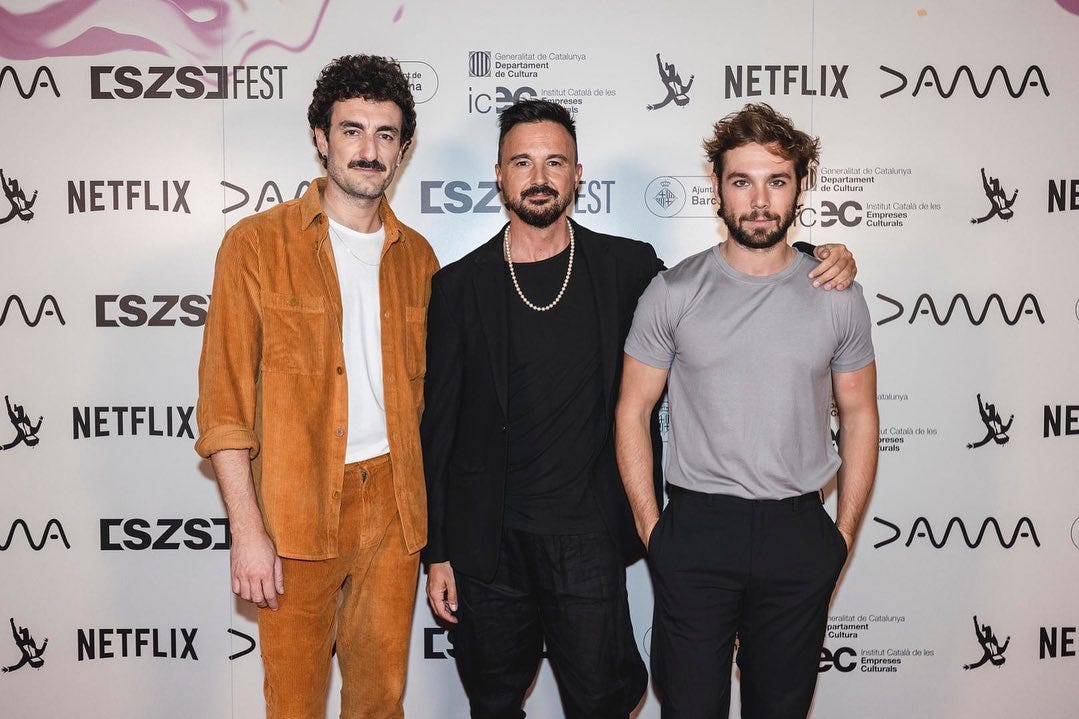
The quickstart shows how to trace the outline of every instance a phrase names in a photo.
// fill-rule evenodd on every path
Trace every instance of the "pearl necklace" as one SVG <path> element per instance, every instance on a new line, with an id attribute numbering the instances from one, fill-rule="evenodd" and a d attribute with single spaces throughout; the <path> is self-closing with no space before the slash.
<path id="1" fill-rule="evenodd" d="M 554 308 L 562 298 L 568 285 L 573 265 L 575 244 L 573 227 L 567 217 L 567 225 L 569 232 L 569 254 L 567 270 L 560 289 L 555 298 L 548 304 L 544 306 L 539 306 L 530 301 L 523 293 L 515 273 L 510 251 L 510 228 L 508 224 L 504 233 L 504 255 L 508 265 L 512 282 L 517 294 L 527 307 L 535 311 L 544 312 Z"/>

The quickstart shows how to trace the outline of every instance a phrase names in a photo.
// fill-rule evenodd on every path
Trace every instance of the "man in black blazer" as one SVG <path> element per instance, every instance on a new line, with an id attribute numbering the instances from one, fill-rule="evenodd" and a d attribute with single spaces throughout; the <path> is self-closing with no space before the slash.
<path id="1" fill-rule="evenodd" d="M 562 105 L 534 100 L 517 103 L 501 114 L 497 178 L 510 221 L 500 234 L 434 276 L 428 313 L 425 409 L 421 430 L 429 510 L 428 544 L 421 557 L 428 568 L 427 594 L 436 616 L 454 626 L 455 659 L 475 718 L 524 717 L 522 705 L 546 644 L 566 717 L 623 718 L 639 703 L 648 679 L 631 627 L 624 566 L 643 554 L 615 461 L 612 424 L 624 344 L 639 296 L 663 265 L 647 243 L 592 232 L 568 218 L 580 177 L 574 121 Z M 854 265 L 844 247 L 832 246 L 817 278 L 840 289 L 853 279 Z M 661 500 L 662 478 L 658 436 L 654 438 L 654 491 Z"/>

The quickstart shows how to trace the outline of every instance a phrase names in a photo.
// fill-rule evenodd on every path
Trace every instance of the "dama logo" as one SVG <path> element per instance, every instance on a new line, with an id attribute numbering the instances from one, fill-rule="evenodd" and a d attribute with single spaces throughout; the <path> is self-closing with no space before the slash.
<path id="1" fill-rule="evenodd" d="M 950 322 L 957 306 L 961 304 L 970 323 L 975 326 L 981 326 L 990 313 L 990 309 L 995 306 L 1005 324 L 1013 326 L 1026 316 L 1036 316 L 1040 325 L 1045 323 L 1037 298 L 1032 294 L 1024 294 L 1013 313 L 1009 313 L 1001 296 L 995 293 L 988 295 L 977 317 L 973 310 L 970 301 L 965 294 L 959 293 L 952 297 L 943 316 L 938 312 L 937 305 L 932 296 L 924 292 L 916 299 L 907 323 L 912 324 L 922 316 L 931 315 L 934 322 L 939 326 L 944 326 Z M 878 293 L 877 298 L 886 302 L 896 309 L 894 313 L 876 322 L 879 327 L 902 317 L 906 311 L 903 302 Z"/>
<path id="2" fill-rule="evenodd" d="M 57 99 L 61 94 L 50 68 L 43 65 L 38 67 L 31 79 L 24 82 L 25 73 L 22 78 L 13 66 L 7 65 L 0 68 L 0 95 L 6 94 L 3 88 L 13 86 L 20 96 L 24 99 L 29 99 L 34 96 L 37 91 L 47 89 L 51 91 Z"/>
<path id="3" fill-rule="evenodd" d="M 295 192 L 290 196 L 283 195 L 278 183 L 272 180 L 267 180 L 261 184 L 261 189 L 257 191 L 257 199 L 253 211 L 258 212 L 269 206 L 280 204 L 287 199 L 296 199 L 302 196 L 311 183 L 305 179 L 297 182 Z M 252 192 L 240 185 L 232 183 L 223 179 L 219 184 L 225 189 L 236 193 L 234 202 L 223 207 L 222 213 L 226 214 L 245 207 L 251 200 Z M 291 186 L 286 184 L 286 189 Z"/>
<path id="4" fill-rule="evenodd" d="M 954 72 L 948 85 L 943 84 L 936 68 L 928 64 L 919 73 L 916 81 L 912 86 L 911 97 L 917 97 L 924 87 L 934 89 L 942 99 L 950 99 L 959 87 L 968 86 L 972 94 L 981 100 L 987 97 L 994 87 L 1004 86 L 1007 92 L 1013 99 L 1021 97 L 1028 88 L 1039 88 L 1046 97 L 1051 95 L 1040 66 L 1035 65 L 1029 66 L 1018 85 L 1014 85 L 1007 69 L 1000 65 L 994 66 L 981 84 L 975 77 L 975 73 L 968 65 L 961 65 Z M 904 72 L 882 65 L 879 68 L 899 82 L 896 86 L 884 92 L 879 96 L 883 99 L 901 92 L 908 87 L 909 82 L 908 77 Z"/>
<path id="5" fill-rule="evenodd" d="M 42 298 L 33 317 L 28 313 L 25 303 L 19 295 L 10 295 L 5 301 L 3 307 L 0 311 L 0 326 L 4 325 L 13 306 L 16 307 L 25 324 L 30 327 L 36 327 L 43 317 L 55 317 L 62 326 L 66 324 L 55 297 L 50 294 Z"/>
<path id="6" fill-rule="evenodd" d="M 1006 539 L 998 521 L 994 516 L 984 519 L 973 541 L 964 520 L 953 516 L 947 523 L 943 531 L 935 532 L 928 519 L 924 517 L 919 517 L 912 523 L 904 546 L 909 547 L 918 539 L 926 538 L 935 549 L 940 549 L 946 546 L 953 533 L 953 529 L 957 529 L 967 547 L 971 549 L 979 548 L 990 526 L 1003 549 L 1011 549 L 1021 538 L 1031 540 L 1037 548 L 1041 546 L 1034 525 L 1028 517 L 1021 517 L 1017 522 L 1011 534 L 1010 539 Z M 898 525 L 879 517 L 873 517 L 874 521 L 888 529 L 892 535 L 873 545 L 875 550 L 898 541 L 904 533 Z"/>
<path id="7" fill-rule="evenodd" d="M 255 648 L 256 644 L 255 640 L 252 636 L 233 628 L 227 628 L 227 633 L 237 637 L 245 641 L 248 645 L 237 651 L 232 653 L 227 658 L 232 661 L 251 653 Z"/>
<path id="8" fill-rule="evenodd" d="M 32 550 L 41 551 L 50 540 L 60 540 L 66 549 L 71 549 L 62 524 L 55 518 L 49 520 L 40 533 L 36 541 L 33 533 L 25 519 L 14 519 L 4 540 L 0 541 L 0 551 L 7 551 L 20 535 L 24 538 Z"/>

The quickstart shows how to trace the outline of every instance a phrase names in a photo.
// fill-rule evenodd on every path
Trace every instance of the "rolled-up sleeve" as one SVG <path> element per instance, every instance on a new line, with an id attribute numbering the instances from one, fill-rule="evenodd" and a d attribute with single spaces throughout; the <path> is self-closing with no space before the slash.
<path id="1" fill-rule="evenodd" d="M 195 444 L 195 451 L 204 458 L 223 449 L 247 449 L 252 459 L 259 453 L 260 443 L 255 431 L 256 396 L 259 372 L 262 322 L 260 296 L 258 239 L 256 231 L 249 224 L 242 222 L 227 233 L 217 255 L 213 286 L 204 332 L 198 375 L 199 393 L 197 408 L 198 439 Z"/>

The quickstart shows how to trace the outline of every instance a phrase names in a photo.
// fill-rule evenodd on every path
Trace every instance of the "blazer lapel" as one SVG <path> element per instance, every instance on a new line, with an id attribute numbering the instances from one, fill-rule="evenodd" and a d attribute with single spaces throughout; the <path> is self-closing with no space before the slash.
<path id="1" fill-rule="evenodd" d="M 601 365 L 603 376 L 603 386 L 608 414 L 613 412 L 613 399 L 616 395 L 616 371 L 622 349 L 619 345 L 619 318 L 615 260 L 606 243 L 589 230 L 574 222 L 575 235 L 579 250 L 585 259 L 591 279 L 597 310 L 600 341 Z"/>
<path id="2" fill-rule="evenodd" d="M 481 325 L 488 349 L 496 392 L 504 417 L 507 416 L 508 376 L 508 318 L 505 295 L 505 269 L 502 255 L 501 232 L 486 244 L 484 250 L 475 260 L 475 271 L 473 277 Z"/>

